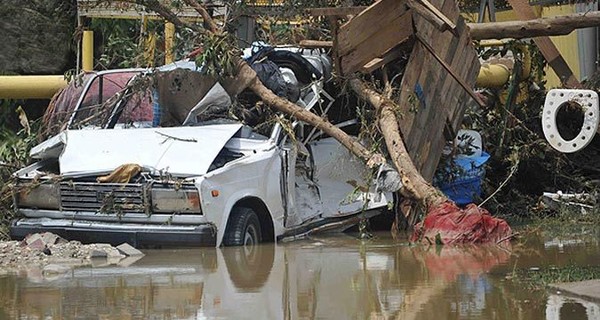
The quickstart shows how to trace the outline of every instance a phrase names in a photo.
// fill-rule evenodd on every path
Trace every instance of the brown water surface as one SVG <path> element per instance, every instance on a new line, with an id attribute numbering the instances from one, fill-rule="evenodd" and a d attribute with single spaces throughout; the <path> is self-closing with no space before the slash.
<path id="1" fill-rule="evenodd" d="M 53 278 L 43 277 L 36 270 L 0 277 L 0 319 L 314 319 L 595 319 L 600 316 L 600 307 L 595 303 L 569 298 L 545 290 L 532 291 L 527 285 L 506 279 L 515 270 L 572 264 L 598 265 L 600 255 L 596 233 L 583 239 L 530 238 L 507 248 L 492 246 L 440 247 L 411 246 L 394 240 L 383 232 L 373 240 L 361 241 L 346 234 L 273 245 L 260 246 L 252 250 L 241 248 L 150 250 L 139 261 L 130 261 L 121 266 L 113 266 L 75 269 L 64 275 Z"/>

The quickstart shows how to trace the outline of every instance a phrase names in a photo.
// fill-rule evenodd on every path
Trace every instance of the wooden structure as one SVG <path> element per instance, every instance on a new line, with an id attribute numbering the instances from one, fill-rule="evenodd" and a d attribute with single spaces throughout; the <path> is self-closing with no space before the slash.
<path id="1" fill-rule="evenodd" d="M 381 0 L 362 11 L 337 29 L 334 43 L 337 72 L 344 76 L 349 76 L 355 72 L 369 73 L 385 64 L 391 63 L 401 55 L 410 52 L 410 56 L 402 78 L 399 106 L 400 119 L 398 124 L 405 144 L 415 166 L 426 180 L 431 181 L 446 141 L 453 139 L 461 124 L 467 104 L 474 98 L 478 102 L 472 91 L 480 66 L 477 53 L 471 41 L 466 23 L 459 14 L 459 10 L 455 0 L 423 0 L 413 1 Z M 341 10 L 330 9 L 310 10 L 312 14 L 339 15 Z M 350 13 L 348 8 L 342 9 Z"/>
<path id="2" fill-rule="evenodd" d="M 436 54 L 449 65 L 452 71 L 446 70 L 422 42 L 415 42 L 401 84 L 400 104 L 402 117 L 398 122 L 408 151 L 416 167 L 425 179 L 431 180 L 436 169 L 446 141 L 454 138 L 462 122 L 465 110 L 470 98 L 469 94 L 453 76 L 452 72 L 473 88 L 480 66 L 478 55 L 471 41 L 465 20 L 460 16 L 458 6 L 454 0 L 434 0 L 430 2 L 456 24 L 456 36 L 449 32 L 439 32 L 431 23 L 421 16 L 414 16 L 415 31 L 424 42 L 432 47 Z"/>

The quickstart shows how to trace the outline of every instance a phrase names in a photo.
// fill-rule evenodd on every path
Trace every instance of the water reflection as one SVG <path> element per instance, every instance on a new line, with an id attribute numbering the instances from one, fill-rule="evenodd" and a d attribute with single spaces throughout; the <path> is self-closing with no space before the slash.
<path id="1" fill-rule="evenodd" d="M 598 312 L 598 305 L 543 294 L 533 295 L 524 287 L 504 279 L 514 267 L 541 263 L 545 259 L 558 262 L 584 256 L 587 261 L 598 261 L 598 246 L 570 247 L 557 255 L 556 249 L 544 247 L 543 241 L 529 243 L 531 255 L 511 253 L 511 249 L 492 246 L 441 247 L 410 246 L 381 234 L 376 241 L 361 242 L 347 235 L 253 248 L 221 248 L 148 251 L 145 257 L 126 266 L 77 269 L 59 278 L 49 281 L 35 276 L 35 271 L 0 278 L 0 319 L 193 319 L 216 318 L 249 319 L 495 319 L 574 319 L 572 315 L 588 317 Z M 571 316 L 565 317 L 566 309 Z"/>

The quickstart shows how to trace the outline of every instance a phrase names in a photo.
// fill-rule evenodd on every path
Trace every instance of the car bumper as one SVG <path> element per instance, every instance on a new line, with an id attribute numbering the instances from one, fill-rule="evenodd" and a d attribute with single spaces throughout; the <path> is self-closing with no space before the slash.
<path id="1" fill-rule="evenodd" d="M 23 218 L 12 221 L 10 228 L 11 239 L 20 240 L 32 233 L 51 232 L 69 240 L 76 240 L 85 243 L 109 243 L 113 245 L 118 245 L 126 242 L 135 247 L 160 246 L 212 246 L 216 246 L 216 228 L 211 224 L 205 224 L 190 226 L 163 225 L 107 223 L 81 220 L 73 220 L 38 218 Z"/>

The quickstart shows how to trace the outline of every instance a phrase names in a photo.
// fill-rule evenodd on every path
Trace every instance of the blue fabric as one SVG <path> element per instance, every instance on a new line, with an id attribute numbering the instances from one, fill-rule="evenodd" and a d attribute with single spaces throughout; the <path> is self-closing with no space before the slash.
<path id="1" fill-rule="evenodd" d="M 485 174 L 485 170 L 482 166 L 489 160 L 490 155 L 483 151 L 481 157 L 458 157 L 453 160 L 454 164 L 462 168 L 462 174 L 454 178 L 451 182 L 444 184 L 438 186 L 445 195 L 456 203 L 462 205 L 472 203 L 474 199 L 480 196 L 482 192 L 481 185 L 482 180 Z"/>

